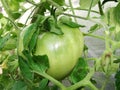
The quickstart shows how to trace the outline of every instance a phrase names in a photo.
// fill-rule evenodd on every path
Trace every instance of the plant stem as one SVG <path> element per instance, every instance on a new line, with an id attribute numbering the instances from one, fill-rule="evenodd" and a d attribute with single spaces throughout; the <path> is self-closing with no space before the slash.
<path id="1" fill-rule="evenodd" d="M 4 17 L 10 21 L 13 25 L 15 28 L 15 29 L 20 30 L 20 29 L 14 22 L 14 21 L 9 18 L 4 16 Z"/>
<path id="2" fill-rule="evenodd" d="M 69 5 L 70 3 L 71 10 L 73 14 L 74 16 L 75 14 L 74 10 L 71 0 L 69 0 Z M 75 22 L 77 22 L 76 18 L 74 17 Z"/>
<path id="3" fill-rule="evenodd" d="M 66 87 L 61 83 L 60 82 L 49 75 L 45 73 L 41 73 L 38 71 L 33 70 L 33 72 L 34 72 L 46 78 L 52 82 L 56 85 L 62 89 L 60 90 L 66 90 Z"/>
<path id="4" fill-rule="evenodd" d="M 94 73 L 94 68 L 91 68 L 90 71 L 86 77 L 82 80 L 69 87 L 67 87 L 67 90 L 75 90 L 80 87 L 83 86 L 88 86 L 93 90 L 98 90 L 90 81 L 90 79 Z"/>
<path id="5" fill-rule="evenodd" d="M 89 10 L 88 13 L 87 18 L 89 18 L 92 6 L 93 2 L 93 0 L 92 0 L 90 4 Z"/>
<path id="6" fill-rule="evenodd" d="M 70 14 L 66 13 L 61 13 L 64 15 L 71 16 L 69 17 L 74 17 L 86 20 L 89 20 L 87 18 L 83 17 Z"/>
<path id="7" fill-rule="evenodd" d="M 83 8 L 78 7 L 73 9 L 78 10 L 89 11 L 88 9 L 85 9 Z M 99 14 L 99 12 L 94 10 L 91 10 L 91 12 L 98 14 Z"/>
<path id="8" fill-rule="evenodd" d="M 100 15 L 104 15 L 104 13 L 102 7 L 100 0 L 99 0 L 98 4 Z"/>
<path id="9" fill-rule="evenodd" d="M 108 81 L 110 77 L 110 75 L 109 74 L 105 75 L 107 76 L 105 81 L 102 86 L 100 90 L 105 90 L 105 87 L 108 82 Z"/>
<path id="10" fill-rule="evenodd" d="M 106 39 L 102 36 L 95 35 L 90 33 L 83 33 L 84 36 L 90 36 L 96 38 L 103 40 L 104 40 Z"/>
<path id="11" fill-rule="evenodd" d="M 25 27 L 27 23 L 31 16 L 34 12 L 37 7 L 35 7 L 30 13 L 28 17 L 27 16 L 27 21 L 26 19 L 23 29 Z"/>
<path id="12" fill-rule="evenodd" d="M 33 2 L 29 0 L 27 0 L 25 1 L 35 6 L 39 6 Z"/>

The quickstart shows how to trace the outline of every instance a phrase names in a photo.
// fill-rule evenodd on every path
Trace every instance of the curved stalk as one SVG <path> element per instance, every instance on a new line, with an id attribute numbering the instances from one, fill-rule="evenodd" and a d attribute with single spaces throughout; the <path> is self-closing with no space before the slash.
<path id="1" fill-rule="evenodd" d="M 90 71 L 86 77 L 82 80 L 67 88 L 67 90 L 75 90 L 80 87 L 83 86 L 88 86 L 93 90 L 98 90 L 90 81 L 91 78 L 94 73 L 94 68 L 91 68 Z"/>
<path id="2" fill-rule="evenodd" d="M 105 40 L 104 36 L 100 36 L 89 33 L 83 33 L 84 36 L 90 36 L 96 38 L 103 40 Z"/>
<path id="3" fill-rule="evenodd" d="M 62 89 L 60 90 L 66 90 L 66 87 L 61 83 L 60 82 L 49 75 L 45 73 L 40 73 L 37 71 L 33 70 L 34 73 L 38 73 L 37 74 L 42 76 L 46 78 L 52 82 L 56 85 Z"/>
<path id="4" fill-rule="evenodd" d="M 20 28 L 15 24 L 17 23 L 13 23 L 15 22 L 9 18 L 4 16 L 4 17 L 10 21 L 13 25 L 15 28 L 15 29 L 20 30 Z"/>
<path id="5" fill-rule="evenodd" d="M 100 15 L 104 15 L 104 13 L 102 7 L 100 0 L 99 0 L 98 4 L 99 10 Z"/>
<path id="6" fill-rule="evenodd" d="M 75 14 L 74 10 L 71 0 L 69 0 L 69 5 L 70 3 L 71 10 L 73 14 L 74 16 Z M 74 17 L 75 22 L 77 22 L 76 18 Z"/>
<path id="7" fill-rule="evenodd" d="M 93 2 L 93 0 L 92 0 L 90 4 L 89 10 L 88 13 L 87 18 L 89 18 L 92 6 Z"/>
<path id="8" fill-rule="evenodd" d="M 89 11 L 88 9 L 85 9 L 83 8 L 78 7 L 73 9 L 78 10 Z M 91 12 L 98 14 L 99 14 L 99 12 L 94 10 L 91 10 Z"/>
<path id="9" fill-rule="evenodd" d="M 66 13 L 61 13 L 64 15 L 72 17 L 79 18 L 85 20 L 89 20 L 87 18 L 83 17 L 70 14 Z"/>

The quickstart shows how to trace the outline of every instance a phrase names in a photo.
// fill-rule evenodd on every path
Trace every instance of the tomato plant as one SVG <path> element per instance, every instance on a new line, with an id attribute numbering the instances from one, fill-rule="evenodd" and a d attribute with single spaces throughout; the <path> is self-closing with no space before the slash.
<path id="1" fill-rule="evenodd" d="M 119 52 L 120 48 L 120 41 L 119 37 L 120 33 L 120 19 L 119 21 L 120 13 L 120 0 L 74 0 L 76 1 L 68 0 L 15 0 L 1 0 L 0 3 L 0 89 L 3 90 L 84 90 L 111 90 L 119 90 L 120 80 L 119 76 L 120 76 L 119 66 L 120 60 Z M 109 4 L 109 3 L 113 3 L 111 8 Z M 106 5 L 109 5 L 107 8 L 106 10 Z"/>

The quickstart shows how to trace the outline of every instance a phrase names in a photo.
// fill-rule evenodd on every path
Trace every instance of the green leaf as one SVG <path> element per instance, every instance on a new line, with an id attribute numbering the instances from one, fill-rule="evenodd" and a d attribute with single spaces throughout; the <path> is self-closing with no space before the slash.
<path id="1" fill-rule="evenodd" d="M 31 39 L 28 47 L 29 47 L 30 52 L 34 51 L 34 48 L 36 44 L 37 39 L 39 34 L 39 30 L 35 31 Z"/>
<path id="2" fill-rule="evenodd" d="M 16 0 L 19 2 L 24 2 L 26 0 Z"/>
<path id="3" fill-rule="evenodd" d="M 60 18 L 60 22 L 62 22 L 64 24 L 68 25 L 69 27 L 76 28 L 80 27 L 84 27 L 86 26 L 82 25 L 76 23 L 71 20 L 72 19 L 67 16 L 63 16 Z"/>
<path id="4" fill-rule="evenodd" d="M 115 82 L 116 90 L 120 90 L 120 71 L 118 71 L 115 76 Z"/>
<path id="5" fill-rule="evenodd" d="M 1 12 L 0 15 L 0 19 L 3 18 L 3 14 Z"/>
<path id="6" fill-rule="evenodd" d="M 0 29 L 0 37 L 2 35 L 4 30 L 2 29 Z"/>
<path id="7" fill-rule="evenodd" d="M 19 10 L 20 5 L 18 1 L 19 0 L 9 0 L 7 1 L 8 7 L 9 9 L 14 12 Z"/>
<path id="8" fill-rule="evenodd" d="M 115 22 L 120 25 L 120 12 L 119 14 L 120 8 L 120 3 L 116 4 L 118 5 L 113 9 L 113 17 Z"/>
<path id="9" fill-rule="evenodd" d="M 19 60 L 18 63 L 19 61 L 19 66 L 22 74 L 24 78 L 31 81 L 32 79 L 33 81 L 33 73 L 31 71 L 29 64 L 25 59 L 20 56 L 18 56 Z"/>
<path id="10" fill-rule="evenodd" d="M 13 12 L 12 15 L 13 18 L 16 19 L 20 18 L 21 14 L 22 13 L 17 12 Z"/>
<path id="11" fill-rule="evenodd" d="M 31 56 L 31 52 L 30 52 L 26 50 L 24 50 L 23 53 L 25 56 L 27 60 L 25 61 L 24 59 L 25 64 L 28 64 L 29 68 L 32 68 L 30 69 L 40 72 L 38 73 L 43 73 L 47 70 L 49 66 L 49 62 L 47 61 L 49 61 L 47 55 L 45 55 L 39 56 L 41 55 L 35 56 L 36 55 Z M 27 67 L 26 66 L 26 68 L 27 68 Z"/>
<path id="12" fill-rule="evenodd" d="M 120 63 L 120 58 L 116 60 L 114 60 L 114 63 Z"/>
<path id="13" fill-rule="evenodd" d="M 98 26 L 100 25 L 96 24 L 92 26 L 91 25 L 89 32 L 91 33 L 95 31 L 100 27 Z"/>
<path id="14" fill-rule="evenodd" d="M 0 37 L 0 50 L 2 50 L 2 48 L 3 48 L 5 44 L 8 40 L 10 38 L 10 34 L 5 35 L 4 37 Z"/>
<path id="15" fill-rule="evenodd" d="M 63 6 L 65 4 L 65 0 L 52 0 L 61 6 Z"/>
<path id="16" fill-rule="evenodd" d="M 21 81 L 16 81 L 12 89 L 10 90 L 27 90 L 27 84 L 26 86 L 25 82 Z"/>
<path id="17" fill-rule="evenodd" d="M 114 18 L 114 14 L 113 10 L 114 12 L 114 7 L 110 7 L 112 8 L 108 8 L 108 9 L 104 14 L 104 16 L 102 16 L 103 22 L 104 22 L 109 25 L 111 26 L 112 24 L 112 26 L 116 25 Z"/>
<path id="18" fill-rule="evenodd" d="M 44 23 L 44 25 L 46 29 L 47 30 L 53 33 L 58 34 L 63 34 L 62 30 L 61 29 L 57 24 L 57 21 L 53 18 L 55 17 L 50 16 L 52 17 L 50 17 L 47 19 L 46 20 Z M 46 27 L 47 25 L 47 29 Z"/>
<path id="19" fill-rule="evenodd" d="M 42 79 L 42 80 L 39 84 L 39 90 L 45 90 L 47 87 L 48 83 L 48 79 Z"/>
<path id="20" fill-rule="evenodd" d="M 84 79 L 88 72 L 88 65 L 86 61 L 82 58 L 80 58 L 77 64 L 73 70 L 69 78 L 72 83 L 76 83 L 81 80 Z"/>
<path id="21" fill-rule="evenodd" d="M 21 27 L 24 27 L 24 24 L 18 22 L 17 24 L 16 22 L 17 26 Z"/>
<path id="22" fill-rule="evenodd" d="M 80 0 L 80 2 L 79 3 L 81 8 L 89 8 L 92 1 L 92 0 Z M 93 7 L 97 4 L 99 0 L 93 0 L 92 6 Z"/>
<path id="23" fill-rule="evenodd" d="M 116 28 L 115 39 L 116 41 L 120 41 L 120 26 L 117 25 L 115 28 Z"/>
<path id="24" fill-rule="evenodd" d="M 23 38 L 23 44 L 25 49 L 28 49 L 29 44 L 31 39 L 33 35 L 36 30 L 36 24 L 35 23 L 31 24 L 22 30 L 26 30 L 24 35 Z"/>
<path id="25" fill-rule="evenodd" d="M 49 61 L 47 55 L 42 55 L 41 57 L 40 55 L 36 56 L 34 54 L 33 59 L 35 63 L 34 63 L 34 66 L 33 67 L 34 67 L 34 70 L 38 70 L 41 73 L 45 72 L 49 68 Z M 34 66 L 35 66 L 35 67 Z"/>
<path id="26" fill-rule="evenodd" d="M 17 38 L 12 38 L 12 37 L 8 39 L 4 45 L 2 49 L 3 50 L 11 50 L 16 48 Z"/>

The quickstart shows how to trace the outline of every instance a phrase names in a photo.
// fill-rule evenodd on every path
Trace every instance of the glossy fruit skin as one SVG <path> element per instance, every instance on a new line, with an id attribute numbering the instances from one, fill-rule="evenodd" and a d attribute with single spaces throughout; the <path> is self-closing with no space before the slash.
<path id="1" fill-rule="evenodd" d="M 53 33 L 49 32 L 44 33 L 41 35 L 39 35 L 37 42 L 36 48 L 35 55 L 44 55 L 46 54 L 48 56 L 49 60 L 49 64 L 50 66 L 48 70 L 47 71 L 48 74 L 57 79 L 61 79 L 65 77 L 65 76 L 69 74 L 76 64 L 79 58 L 82 54 L 83 49 L 84 45 L 83 35 L 82 34 L 78 28 L 72 28 L 66 25 L 60 24 L 58 25 L 61 27 L 62 31 L 64 34 L 62 35 L 57 35 Z"/>
<path id="2" fill-rule="evenodd" d="M 79 28 L 72 28 L 68 26 L 61 23 L 58 23 L 58 25 L 61 29 L 64 34 L 60 35 L 54 34 L 56 33 L 48 32 L 44 32 L 38 36 L 38 37 L 35 50 L 34 55 L 47 55 L 49 60 L 49 67 L 47 71 L 46 72 L 51 76 L 54 78 L 59 80 L 62 79 L 68 75 L 72 70 L 76 64 L 78 60 L 81 56 L 83 51 L 84 43 L 84 39 L 82 34 Z M 21 37 L 19 41 L 18 51 L 19 55 L 23 56 L 24 57 L 21 52 L 22 52 L 23 48 L 23 39 L 25 31 L 23 30 L 21 33 L 20 37 Z"/>

